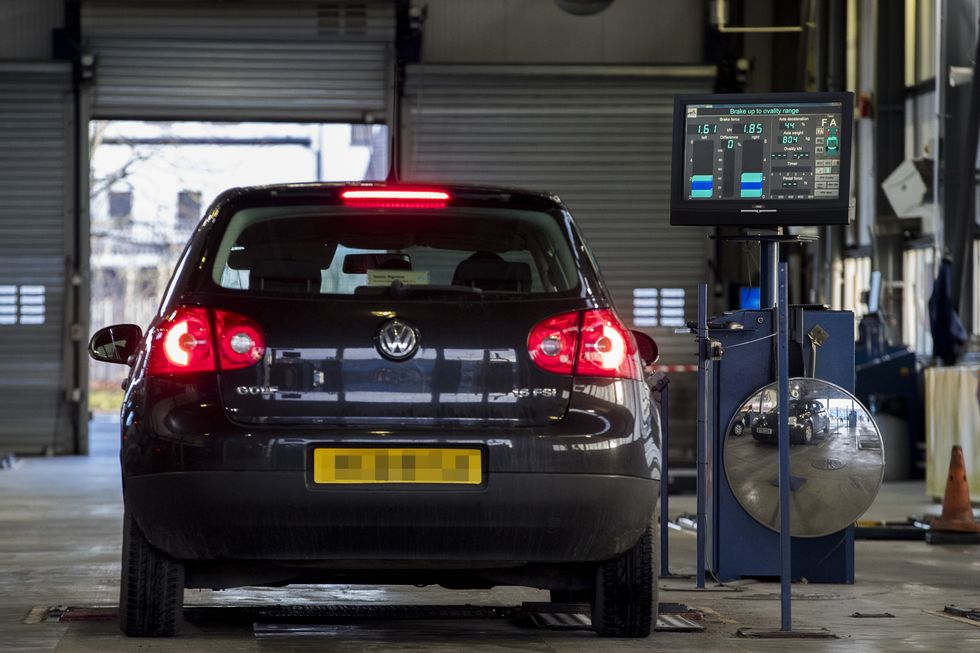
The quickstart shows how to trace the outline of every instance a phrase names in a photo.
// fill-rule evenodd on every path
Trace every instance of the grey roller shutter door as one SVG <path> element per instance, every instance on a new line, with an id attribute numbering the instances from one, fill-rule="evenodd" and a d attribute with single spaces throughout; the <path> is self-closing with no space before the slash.
<path id="1" fill-rule="evenodd" d="M 92 115 L 96 118 L 384 122 L 395 26 L 393 2 L 377 0 L 312 2 L 308 0 L 218 2 L 89 0 L 83 4 L 83 50 L 94 57 L 95 75 L 92 90 Z"/>
<path id="2" fill-rule="evenodd" d="M 708 243 L 705 229 L 669 227 L 669 188 L 673 99 L 675 94 L 711 91 L 715 71 L 704 67 L 607 67 L 418 65 L 409 67 L 403 113 L 403 174 L 407 179 L 512 185 L 556 192 L 566 202 L 592 247 L 620 314 L 633 326 L 651 334 L 660 344 L 663 364 L 692 363 L 694 349 L 689 335 L 674 334 L 675 325 L 696 318 L 696 286 L 705 277 Z"/>
<path id="3" fill-rule="evenodd" d="M 65 362 L 68 348 L 65 319 L 65 288 L 68 235 L 67 225 L 71 204 L 71 77 L 68 65 L 40 64 L 0 64 L 0 253 L 0 340 L 3 352 L 0 358 L 0 452 L 37 453 L 47 450 L 70 453 L 74 445 L 66 399 Z"/>

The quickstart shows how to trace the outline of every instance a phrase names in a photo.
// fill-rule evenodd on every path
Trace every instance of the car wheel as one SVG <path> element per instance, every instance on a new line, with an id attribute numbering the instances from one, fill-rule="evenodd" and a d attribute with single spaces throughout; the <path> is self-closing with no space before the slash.
<path id="1" fill-rule="evenodd" d="M 592 621 L 595 632 L 602 637 L 648 637 L 652 626 L 656 622 L 658 583 L 656 567 L 657 561 L 654 554 L 652 530 L 649 526 L 635 546 L 619 557 L 599 564 L 597 568 L 595 592 L 592 603 Z"/>
<path id="2" fill-rule="evenodd" d="M 590 603 L 592 598 L 590 590 L 566 590 L 552 589 L 550 592 L 550 599 L 552 603 L 565 604 L 586 604 Z"/>
<path id="3" fill-rule="evenodd" d="M 744 431 L 744 426 L 740 420 L 733 425 L 732 430 L 732 436 L 741 436 Z"/>
<path id="4" fill-rule="evenodd" d="M 804 426 L 803 435 L 803 443 L 808 444 L 812 443 L 813 435 L 813 429 L 812 424 L 808 423 Z"/>
<path id="5" fill-rule="evenodd" d="M 121 630 L 129 637 L 172 637 L 176 635 L 182 616 L 184 581 L 184 565 L 154 548 L 147 540 L 132 517 L 125 512 L 119 613 Z"/>

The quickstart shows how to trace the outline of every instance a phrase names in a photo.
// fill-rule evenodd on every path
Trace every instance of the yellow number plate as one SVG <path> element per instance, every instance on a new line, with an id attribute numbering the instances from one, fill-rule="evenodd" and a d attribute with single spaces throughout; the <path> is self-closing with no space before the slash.
<path id="1" fill-rule="evenodd" d="M 398 448 L 318 448 L 314 450 L 313 467 L 313 481 L 318 484 L 371 484 L 386 483 L 461 484 L 480 484 L 482 480 L 482 455 L 479 449 Z"/>

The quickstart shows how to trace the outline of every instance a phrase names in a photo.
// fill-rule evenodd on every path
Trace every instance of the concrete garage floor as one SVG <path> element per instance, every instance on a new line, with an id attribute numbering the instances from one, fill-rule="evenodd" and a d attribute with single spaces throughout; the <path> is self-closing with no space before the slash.
<path id="1" fill-rule="evenodd" d="M 33 608 L 60 605 L 77 607 L 114 606 L 118 590 L 121 509 L 116 452 L 117 426 L 111 418 L 97 418 L 93 425 L 93 454 L 86 458 L 27 459 L 19 469 L 0 472 L 0 652 L 45 651 L 96 652 L 125 651 L 422 651 L 628 651 L 681 650 L 716 651 L 957 651 L 980 650 L 980 623 L 972 625 L 934 614 L 948 604 L 980 608 L 980 546 L 930 546 L 920 542 L 858 542 L 856 585 L 795 585 L 793 590 L 805 598 L 794 603 L 795 626 L 828 628 L 840 637 L 833 640 L 773 641 L 747 640 L 734 635 L 740 626 L 771 628 L 779 625 L 778 584 L 744 581 L 725 591 L 695 592 L 691 580 L 668 580 L 661 585 L 679 589 L 661 592 L 661 601 L 681 602 L 706 612 L 706 630 L 701 633 L 657 633 L 648 640 L 599 640 L 591 632 L 538 630 L 503 619 L 368 620 L 332 626 L 315 636 L 256 637 L 250 622 L 200 619 L 185 624 L 182 637 L 175 640 L 126 640 L 113 621 L 23 623 Z M 545 592 L 509 588 L 484 591 L 331 586 L 219 592 L 190 591 L 186 605 L 227 607 L 264 605 L 377 604 L 463 604 L 513 606 L 525 601 L 547 601 Z M 925 501 L 922 482 L 887 484 L 867 518 L 896 520 L 939 508 Z M 689 572 L 694 568 L 694 533 L 672 531 L 671 550 L 674 572 Z M 671 516 L 694 509 L 693 496 L 672 500 Z M 896 618 L 852 619 L 854 613 L 892 613 Z"/>

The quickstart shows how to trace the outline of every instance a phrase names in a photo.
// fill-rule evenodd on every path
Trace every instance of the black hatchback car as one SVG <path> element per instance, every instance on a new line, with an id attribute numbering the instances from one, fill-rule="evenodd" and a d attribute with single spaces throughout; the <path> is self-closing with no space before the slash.
<path id="1" fill-rule="evenodd" d="M 812 442 L 814 434 L 819 433 L 826 435 L 830 433 L 830 418 L 821 402 L 813 400 L 790 400 L 789 405 L 789 415 L 788 422 L 790 439 L 791 443 L 808 444 Z M 760 417 L 752 426 L 753 437 L 760 442 L 773 444 L 778 442 L 778 409 L 773 409 Z"/>
<path id="2" fill-rule="evenodd" d="M 121 458 L 125 512 L 120 608 L 122 630 L 130 636 L 173 636 L 180 622 L 184 589 L 312 583 L 438 584 L 451 589 L 519 585 L 550 589 L 554 601 L 591 603 L 594 628 L 603 636 L 647 636 L 656 613 L 656 574 L 651 529 L 660 481 L 660 417 L 645 385 L 637 338 L 617 315 L 589 249 L 561 201 L 552 195 L 490 187 L 417 187 L 377 184 L 307 184 L 235 189 L 223 193 L 209 209 L 181 257 L 157 314 L 144 335 L 136 325 L 117 325 L 97 331 L 89 345 L 92 358 L 131 366 L 121 413 Z"/>

